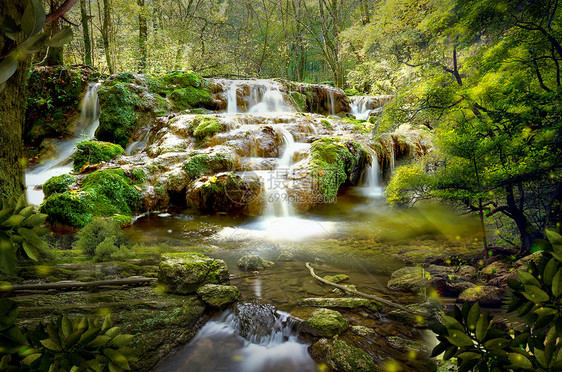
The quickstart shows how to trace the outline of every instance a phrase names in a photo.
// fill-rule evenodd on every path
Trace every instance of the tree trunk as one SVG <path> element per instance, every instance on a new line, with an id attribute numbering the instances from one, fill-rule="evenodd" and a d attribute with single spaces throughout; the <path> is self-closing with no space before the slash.
<path id="1" fill-rule="evenodd" d="M 103 0 L 103 5 L 104 7 L 103 12 L 103 16 L 102 35 L 103 43 L 106 59 L 108 69 L 110 74 L 114 74 L 114 69 L 111 56 L 110 49 L 109 35 L 110 19 L 110 3 L 109 5 L 110 0 Z"/>
<path id="2" fill-rule="evenodd" d="M 48 66 L 54 66 L 63 64 L 63 57 L 64 47 L 63 46 L 59 47 L 49 47 L 47 51 L 47 56 L 41 65 Z M 45 31 L 52 35 L 61 30 L 62 26 L 62 20 L 59 18 L 45 25 Z M 58 9 L 62 2 L 56 0 L 52 0 L 50 4 L 50 11 L 53 12 Z"/>
<path id="3" fill-rule="evenodd" d="M 22 129 L 24 124 L 25 96 L 25 81 L 31 58 L 27 57 L 20 60 L 15 74 L 7 81 L 4 89 L 0 94 L 0 199 L 18 197 L 24 190 L 22 146 Z M 21 19 L 27 0 L 0 0 L 0 15 L 8 15 L 17 20 Z M 3 38 L 0 33 L 0 55 L 7 53 L 10 40 Z"/>
<path id="4" fill-rule="evenodd" d="M 506 194 L 506 199 L 509 212 L 509 215 L 515 222 L 519 232 L 521 243 L 520 253 L 525 254 L 530 253 L 530 249 L 536 239 L 544 238 L 544 235 L 533 226 L 523 212 L 523 210 L 517 206 L 512 186 L 505 186 Z M 522 207 L 523 201 L 520 199 L 519 203 Z"/>
<path id="5" fill-rule="evenodd" d="M 140 10 L 138 18 L 139 22 L 139 41 L 138 39 L 139 47 L 139 73 L 145 72 L 147 63 L 147 49 L 146 44 L 148 36 L 148 29 L 147 20 L 145 14 L 145 0 L 138 0 L 138 5 L 140 6 Z"/>
<path id="6" fill-rule="evenodd" d="M 90 35 L 88 19 L 88 14 L 86 6 L 86 0 L 80 0 L 81 17 L 82 31 L 83 29 L 84 48 L 85 52 L 84 57 L 84 63 L 87 65 L 92 65 L 92 56 L 91 51 L 92 49 Z"/>

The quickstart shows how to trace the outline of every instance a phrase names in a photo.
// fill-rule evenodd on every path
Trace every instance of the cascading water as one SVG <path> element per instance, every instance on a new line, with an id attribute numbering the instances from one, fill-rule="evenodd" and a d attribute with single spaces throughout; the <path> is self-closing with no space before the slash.
<path id="1" fill-rule="evenodd" d="M 232 82 L 229 86 L 227 92 L 227 113 L 231 114 L 235 114 L 238 113 L 237 102 L 237 87 L 238 89 L 237 81 L 232 81 Z"/>
<path id="2" fill-rule="evenodd" d="M 70 158 L 74 152 L 76 143 L 85 140 L 92 139 L 99 124 L 98 117 L 99 119 L 100 110 L 97 92 L 101 83 L 90 84 L 82 102 L 80 122 L 75 136 L 66 140 L 62 141 L 57 144 L 57 155 L 53 158 L 45 161 L 41 164 L 26 172 L 25 178 L 26 184 L 26 195 L 28 203 L 35 205 L 39 205 L 43 200 L 43 192 L 38 187 L 47 181 L 51 177 L 67 173 L 72 170 L 72 165 Z"/>
<path id="3" fill-rule="evenodd" d="M 271 323 L 271 330 L 269 334 L 252 333 L 253 329 L 246 329 L 242 318 L 234 312 L 227 310 L 218 317 L 204 325 L 191 342 L 155 369 L 155 372 L 182 372 L 186 371 L 195 372 L 219 371 L 240 372 L 266 372 L 275 371 L 298 372 L 313 372 L 317 370 L 314 362 L 307 352 L 308 345 L 298 342 L 295 322 L 290 318 L 290 314 L 279 311 L 275 312 L 275 320 L 261 319 L 261 316 L 268 317 L 267 311 L 262 316 L 258 310 L 252 314 L 256 317 L 252 323 Z M 238 307 L 259 306 L 249 303 L 243 303 Z"/>
<path id="4" fill-rule="evenodd" d="M 351 106 L 351 113 L 356 119 L 361 120 L 367 120 L 369 117 L 372 110 L 370 107 L 370 97 L 358 96 L 350 97 L 351 101 L 350 108 Z"/>
<path id="5" fill-rule="evenodd" d="M 363 181 L 363 185 L 361 189 L 364 196 L 369 197 L 383 197 L 383 188 L 381 182 L 380 168 L 376 154 L 373 154 L 372 159 L 371 165 L 367 169 Z"/>
<path id="6" fill-rule="evenodd" d="M 334 91 L 330 89 L 328 92 L 329 96 L 330 112 L 331 115 L 334 116 L 336 115 L 335 100 L 335 96 Z"/>

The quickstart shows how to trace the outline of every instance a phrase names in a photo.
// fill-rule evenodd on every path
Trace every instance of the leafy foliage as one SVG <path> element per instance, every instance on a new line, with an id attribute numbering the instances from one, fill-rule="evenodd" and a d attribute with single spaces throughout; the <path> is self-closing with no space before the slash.
<path id="1" fill-rule="evenodd" d="M 73 157 L 74 163 L 74 170 L 79 171 L 85 164 L 97 164 L 103 161 L 108 161 L 115 158 L 126 151 L 120 146 L 112 143 L 99 141 L 83 141 L 76 145 L 77 150 Z"/>
<path id="2" fill-rule="evenodd" d="M 77 371 L 98 372 L 106 371 L 117 372 L 131 369 L 129 363 L 138 360 L 132 348 L 127 347 L 133 339 L 133 335 L 119 334 L 119 327 L 114 327 L 110 315 L 106 316 L 103 320 L 96 321 L 85 316 L 79 317 L 72 321 L 65 316 L 60 316 L 58 320 L 47 325 L 39 324 L 34 331 L 28 332 L 14 325 L 17 315 L 17 305 L 14 301 L 7 299 L 0 299 L 0 339 L 2 343 L 0 351 L 0 370 L 15 371 L 73 372 Z"/>
<path id="3" fill-rule="evenodd" d="M 129 241 L 121 229 L 119 223 L 111 219 L 105 219 L 95 218 L 76 234 L 77 239 L 73 248 L 81 250 L 86 254 L 90 256 L 108 256 L 120 246 L 127 245 Z"/>
<path id="4" fill-rule="evenodd" d="M 39 253 L 43 246 L 43 242 L 40 237 L 46 230 L 39 227 L 45 222 L 47 215 L 35 212 L 33 206 L 26 206 L 24 194 L 16 201 L 4 201 L 3 208 L 0 212 L 0 271 L 11 273 L 13 272 L 18 255 L 22 257 L 27 257 L 35 261 L 39 261 Z"/>
<path id="5" fill-rule="evenodd" d="M 507 282 L 512 291 L 512 295 L 507 312 L 514 312 L 525 321 L 526 329 L 508 332 L 490 320 L 490 315 L 481 312 L 478 302 L 471 306 L 468 302 L 463 303 L 462 310 L 455 306 L 452 316 L 443 316 L 443 324 L 432 324 L 432 329 L 438 336 L 439 343 L 432 352 L 432 357 L 444 353 L 443 359 L 458 358 L 459 371 L 484 371 L 523 370 L 554 371 L 562 368 L 562 341 L 559 337 L 562 332 L 562 236 L 552 231 L 546 231 L 551 244 L 542 244 L 546 246 L 538 265 L 530 261 L 528 271 L 518 271 L 519 281 L 513 280 Z"/>

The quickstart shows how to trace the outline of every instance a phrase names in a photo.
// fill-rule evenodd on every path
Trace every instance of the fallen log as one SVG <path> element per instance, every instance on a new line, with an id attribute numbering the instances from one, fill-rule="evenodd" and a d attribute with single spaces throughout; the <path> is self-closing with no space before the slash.
<path id="1" fill-rule="evenodd" d="M 94 281 L 89 282 L 71 281 L 63 281 L 48 283 L 27 284 L 5 285 L 0 287 L 0 292 L 4 293 L 11 292 L 31 290 L 73 290 L 88 289 L 109 286 L 138 286 L 151 285 L 158 280 L 155 278 L 134 276 L 126 278 Z"/>
<path id="2" fill-rule="evenodd" d="M 425 316 L 426 315 L 418 311 L 414 310 L 402 305 L 380 297 L 360 292 L 356 290 L 351 289 L 343 285 L 340 285 L 329 281 L 316 275 L 314 271 L 309 262 L 306 262 L 305 265 L 309 270 L 313 278 L 323 283 L 334 287 L 347 292 L 369 299 L 373 300 L 391 307 L 397 308 L 404 311 L 412 314 Z"/>

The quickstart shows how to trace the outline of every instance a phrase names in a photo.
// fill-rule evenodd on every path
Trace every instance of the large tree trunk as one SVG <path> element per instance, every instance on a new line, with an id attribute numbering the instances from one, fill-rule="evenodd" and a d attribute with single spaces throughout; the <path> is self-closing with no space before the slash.
<path id="1" fill-rule="evenodd" d="M 42 64 L 45 66 L 54 66 L 63 64 L 63 57 L 64 47 L 63 46 L 59 47 L 49 47 L 47 53 L 46 57 Z M 45 31 L 52 35 L 61 30 L 62 26 L 62 21 L 60 18 L 45 25 Z M 53 12 L 58 9 L 62 2 L 55 0 L 51 0 L 50 7 L 50 11 Z"/>
<path id="2" fill-rule="evenodd" d="M 0 199 L 18 197 L 24 190 L 22 151 L 22 130 L 24 123 L 25 97 L 25 81 L 31 58 L 20 59 L 17 71 L 6 83 L 5 88 L 0 94 Z M 17 20 L 21 19 L 27 0 L 0 0 L 0 16 L 8 15 Z M 0 35 L 0 55 L 8 53 L 9 41 Z"/>
<path id="3" fill-rule="evenodd" d="M 84 47 L 85 52 L 84 57 L 84 63 L 87 65 L 92 65 L 92 56 L 91 51 L 92 49 L 90 35 L 88 19 L 88 14 L 86 5 L 86 0 L 80 0 L 81 17 L 81 21 L 83 33 Z"/>
<path id="4" fill-rule="evenodd" d="M 110 49 L 109 35 L 110 19 L 110 7 L 109 0 L 103 0 L 103 5 L 104 7 L 103 12 L 103 16 L 102 35 L 103 43 L 108 69 L 110 74 L 114 73 Z"/>

